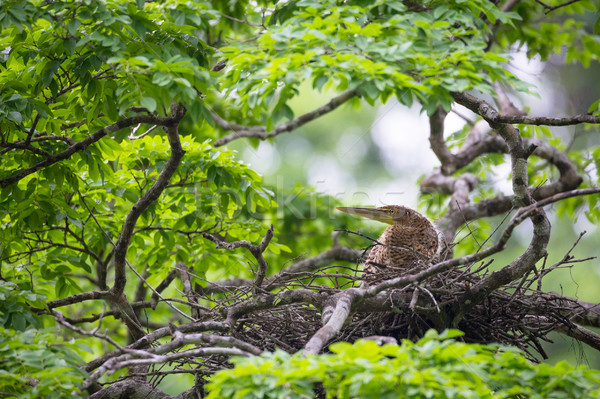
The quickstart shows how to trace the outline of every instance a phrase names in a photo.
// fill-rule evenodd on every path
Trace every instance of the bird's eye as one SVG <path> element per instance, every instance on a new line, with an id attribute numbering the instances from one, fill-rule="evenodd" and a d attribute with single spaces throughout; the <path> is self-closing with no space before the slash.
<path id="1" fill-rule="evenodd" d="M 388 209 L 388 213 L 390 214 L 394 214 L 396 213 L 395 209 Z"/>

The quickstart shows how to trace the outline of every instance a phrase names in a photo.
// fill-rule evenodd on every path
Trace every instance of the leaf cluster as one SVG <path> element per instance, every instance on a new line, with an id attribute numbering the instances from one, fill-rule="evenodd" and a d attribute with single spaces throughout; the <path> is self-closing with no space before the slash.
<path id="1" fill-rule="evenodd" d="M 58 338 L 56 329 L 29 329 L 21 331 L 0 327 L 0 356 L 3 360 L 0 364 L 0 391 L 14 395 L 20 398 L 50 398 L 81 397 L 79 389 L 87 373 L 77 367 L 84 361 L 80 356 L 83 348 L 70 342 L 65 342 Z"/>
<path id="2" fill-rule="evenodd" d="M 518 351 L 508 347 L 464 343 L 453 339 L 463 334 L 457 330 L 448 330 L 440 335 L 431 329 L 422 339 L 415 343 L 405 340 L 399 345 L 388 344 L 380 346 L 373 341 L 359 340 L 353 344 L 337 343 L 330 346 L 331 353 L 314 356 L 305 356 L 300 353 L 292 355 L 279 351 L 262 355 L 258 357 L 233 359 L 235 368 L 216 373 L 208 386 L 209 392 L 208 398 L 312 398 L 316 389 L 324 390 L 326 398 L 475 398 L 506 398 L 511 397 L 534 398 L 563 398 L 600 397 L 600 372 L 581 367 L 575 368 L 562 361 L 554 366 L 543 364 L 532 364 Z"/>

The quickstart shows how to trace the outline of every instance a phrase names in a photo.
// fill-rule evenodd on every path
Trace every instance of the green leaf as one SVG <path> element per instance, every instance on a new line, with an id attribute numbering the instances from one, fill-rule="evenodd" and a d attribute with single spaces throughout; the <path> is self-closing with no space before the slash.
<path id="1" fill-rule="evenodd" d="M 22 123 L 23 119 L 23 117 L 21 113 L 16 111 L 9 111 L 8 114 L 8 119 L 13 121 L 19 124 Z"/>
<path id="2" fill-rule="evenodd" d="M 45 87 L 49 86 L 52 79 L 54 75 L 58 69 L 61 63 L 57 60 L 51 60 L 46 63 L 42 72 L 42 82 Z"/>
<path id="3" fill-rule="evenodd" d="M 155 99 L 151 97 L 142 97 L 140 102 L 143 107 L 147 108 L 150 112 L 154 112 L 155 111 L 157 107 L 157 103 Z"/>
<path id="4" fill-rule="evenodd" d="M 72 55 L 75 51 L 76 45 L 76 41 L 73 39 L 68 39 L 63 42 L 63 46 L 68 55 Z"/>
<path id="5" fill-rule="evenodd" d="M 67 27 L 69 34 L 73 35 L 77 35 L 76 34 L 81 23 L 79 19 L 70 19 L 67 23 Z"/>
<path id="6" fill-rule="evenodd" d="M 588 112 L 590 112 L 591 113 L 600 111 L 600 99 L 598 99 L 589 107 Z"/>

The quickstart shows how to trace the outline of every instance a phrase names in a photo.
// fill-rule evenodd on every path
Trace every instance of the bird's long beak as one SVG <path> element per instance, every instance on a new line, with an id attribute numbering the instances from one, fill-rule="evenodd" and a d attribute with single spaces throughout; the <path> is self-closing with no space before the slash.
<path id="1" fill-rule="evenodd" d="M 385 223 L 392 224 L 394 223 L 393 217 L 388 213 L 382 210 L 374 208 L 337 207 L 336 209 L 340 210 L 340 211 L 359 216 Z"/>

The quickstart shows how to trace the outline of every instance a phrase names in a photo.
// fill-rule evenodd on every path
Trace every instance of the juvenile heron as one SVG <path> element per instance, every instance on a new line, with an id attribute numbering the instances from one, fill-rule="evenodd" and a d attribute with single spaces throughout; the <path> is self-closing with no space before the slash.
<path id="1" fill-rule="evenodd" d="M 390 205 L 377 208 L 360 208 L 338 207 L 338 210 L 348 213 L 390 224 L 379 238 L 371 250 L 366 260 L 363 275 L 363 280 L 369 283 L 397 277 L 405 270 L 421 265 L 425 265 L 435 257 L 440 247 L 440 237 L 437 230 L 427 218 L 414 210 L 403 206 Z"/>

